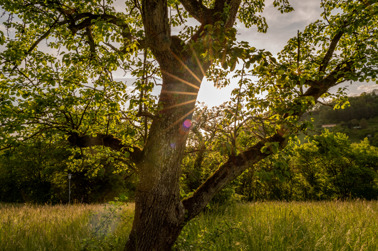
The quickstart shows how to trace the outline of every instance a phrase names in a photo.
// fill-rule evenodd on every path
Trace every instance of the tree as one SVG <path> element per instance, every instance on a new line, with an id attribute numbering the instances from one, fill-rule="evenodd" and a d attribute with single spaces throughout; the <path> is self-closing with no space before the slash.
<path id="1" fill-rule="evenodd" d="M 305 178 L 311 191 L 310 195 L 310 199 L 334 198 L 341 199 L 356 198 L 375 199 L 378 195 L 376 187 L 377 168 L 376 161 L 378 157 L 376 147 L 370 145 L 367 139 L 360 142 L 351 144 L 347 136 L 341 133 L 330 133 L 327 129 L 320 135 L 316 135 L 312 136 L 309 142 L 297 147 L 295 151 L 296 153 L 293 159 L 293 163 Z"/>
<path id="2" fill-rule="evenodd" d="M 2 34 L 0 41 L 6 48 L 1 54 L 2 69 L 1 78 L 0 118 L 2 129 L 0 133 L 4 149 L 19 141 L 25 141 L 37 134 L 53 131 L 67 138 L 72 145 L 81 148 L 100 145 L 122 152 L 135 164 L 139 178 L 136 194 L 134 223 L 126 246 L 126 250 L 165 250 L 171 247 L 185 224 L 201 212 L 214 195 L 249 167 L 284 147 L 289 136 L 307 127 L 299 119 L 304 112 L 312 107 L 320 97 L 327 95 L 328 89 L 346 80 L 365 80 L 376 77 L 377 57 L 377 5 L 373 0 L 353 1 L 322 1 L 323 12 L 322 19 L 310 25 L 295 38 L 291 39 L 276 60 L 269 52 L 250 47 L 248 43 L 236 41 L 236 21 L 248 27 L 256 24 L 260 32 L 268 29 L 265 20 L 257 14 L 264 9 L 264 1 L 218 0 L 213 1 L 175 0 L 159 0 L 125 1 L 125 11 L 117 12 L 111 5 L 114 1 L 44 0 L 3 0 L 0 6 L 11 15 L 5 23 L 9 34 L 7 38 Z M 227 82 L 228 73 L 234 71 L 238 61 L 243 61 L 249 73 L 260 77 L 259 83 L 249 83 L 246 109 L 255 119 L 248 128 L 259 130 L 256 143 L 230 156 L 190 197 L 180 200 L 179 189 L 181 165 L 197 96 L 203 77 Z M 136 77 L 134 93 L 128 93 L 126 84 L 112 80 L 112 71 L 120 68 L 130 72 Z M 161 78 L 161 91 L 155 104 L 150 94 L 156 76 Z M 292 8 L 287 0 L 274 0 L 273 4 L 282 12 L 290 12 Z M 179 25 L 183 29 L 177 36 L 172 35 L 171 28 Z M 199 25 L 191 25 L 190 16 Z M 140 58 L 137 52 L 144 52 Z M 259 94 L 266 94 L 264 99 Z"/>

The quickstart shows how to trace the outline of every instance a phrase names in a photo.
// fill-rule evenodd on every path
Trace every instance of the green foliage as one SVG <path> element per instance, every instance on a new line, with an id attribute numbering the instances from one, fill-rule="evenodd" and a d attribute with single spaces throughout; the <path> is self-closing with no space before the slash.
<path id="1" fill-rule="evenodd" d="M 65 142 L 59 141 L 52 141 L 48 142 L 39 138 L 29 142 L 26 144 L 22 144 L 17 147 L 5 150 L 0 155 L 0 181 L 2 185 L 0 188 L 0 200 L 8 202 L 58 203 L 68 201 L 68 183 L 67 174 L 72 173 L 71 188 L 71 197 L 73 201 L 88 202 L 102 202 L 111 200 L 121 195 L 124 197 L 126 192 L 132 198 L 135 188 L 133 172 L 113 160 L 113 156 L 105 149 L 91 149 L 92 155 L 88 156 L 76 155 L 77 162 L 70 160 L 71 153 L 70 149 Z"/>
<path id="2" fill-rule="evenodd" d="M 334 132 L 342 132 L 349 136 L 350 140 L 353 142 L 358 142 L 367 137 L 372 145 L 378 146 L 378 142 L 374 138 L 378 129 L 378 96 L 373 93 L 364 93 L 356 97 L 347 97 L 349 105 L 343 109 L 333 109 L 329 107 L 335 104 L 330 102 L 329 106 L 318 106 L 310 113 L 306 115 L 306 120 L 311 116 L 314 120 L 315 128 L 318 130 L 324 125 L 336 124 L 336 126 L 328 129 Z"/>
<path id="3" fill-rule="evenodd" d="M 6 36 L 0 32 L 0 43 L 4 49 L 0 54 L 1 69 L 0 80 L 0 159 L 0 179 L 5 182 L 1 192 L 1 200 L 20 201 L 47 202 L 65 201 L 67 188 L 67 172 L 73 172 L 72 186 L 73 197 L 81 201 L 102 201 L 119 195 L 119 190 L 133 186 L 137 179 L 133 177 L 131 184 L 127 184 L 121 179 L 131 175 L 135 167 L 129 151 L 158 143 L 147 141 L 167 134 L 164 127 L 157 126 L 153 136 L 149 137 L 151 121 L 166 114 L 179 118 L 185 104 L 178 96 L 162 95 L 159 106 L 153 91 L 163 78 L 163 87 L 176 86 L 178 93 L 187 79 L 169 75 L 179 60 L 181 72 L 200 72 L 199 83 L 204 75 L 219 88 L 229 85 L 231 76 L 239 80 L 230 100 L 220 107 L 199 109 L 193 117 L 193 126 L 186 149 L 187 155 L 183 160 L 182 191 L 183 196 L 190 194 L 223 164 L 248 150 L 258 142 L 265 145 L 257 150 L 256 157 L 272 156 L 249 169 L 241 179 L 230 185 L 214 200 L 225 202 L 234 195 L 235 189 L 249 200 L 265 199 L 292 200 L 360 197 L 373 199 L 377 197 L 377 184 L 376 149 L 365 142 L 352 146 L 344 136 L 326 133 L 313 138 L 309 143 L 299 146 L 292 143 L 287 151 L 281 152 L 284 143 L 266 141 L 273 135 L 283 137 L 308 129 L 309 123 L 300 119 L 301 115 L 313 107 L 320 97 L 334 97 L 340 101 L 335 106 L 342 107 L 347 104 L 342 98 L 344 89 L 333 95 L 327 93 L 328 89 L 345 81 L 375 81 L 377 74 L 377 4 L 373 1 L 321 1 L 322 18 L 309 25 L 286 45 L 277 57 L 262 49 L 258 49 L 236 39 L 237 31 L 229 14 L 232 8 L 240 7 L 236 19 L 247 27 L 256 25 L 259 32 L 265 32 L 268 27 L 264 17 L 258 14 L 264 11 L 265 0 L 241 1 L 241 6 L 218 6 L 220 2 L 208 0 L 197 2 L 208 8 L 216 7 L 217 12 L 208 17 L 190 15 L 187 5 L 175 0 L 166 1 L 164 14 L 170 14 L 158 35 L 144 34 L 152 31 L 141 18 L 147 2 L 125 1 L 125 9 L 119 11 L 114 8 L 112 0 L 104 1 L 93 0 L 39 1 L 3 0 L 0 5 L 10 17 L 3 23 L 11 34 Z M 123 149 L 115 151 L 99 145 L 88 147 L 54 146 L 73 135 L 93 137 L 99 134 L 112 135 L 122 143 Z M 132 89 L 124 82 L 115 80 L 112 75 L 118 69 L 134 79 Z M 273 4 L 281 13 L 293 11 L 288 0 L 274 0 Z M 206 20 L 198 27 L 185 22 L 192 17 Z M 171 36 L 169 28 L 185 26 L 177 36 Z M 173 105 L 163 112 L 158 109 L 172 101 Z M 178 177 L 177 168 L 172 168 L 172 177 Z M 177 153 L 181 155 L 185 146 L 184 142 Z M 167 48 L 156 48 L 156 44 L 164 44 Z M 360 121 L 362 126 L 368 127 L 369 123 Z M 258 81 L 252 81 L 251 75 L 258 77 Z M 143 158 L 150 154 L 145 150 Z"/>
<path id="4" fill-rule="evenodd" d="M 364 93 L 359 96 L 355 97 L 348 97 L 348 101 L 349 105 L 343 109 L 333 109 L 328 106 L 320 106 L 313 110 L 311 115 L 313 115 L 317 124 L 330 124 L 335 123 L 339 124 L 343 122 L 345 123 L 344 125 L 348 124 L 351 120 L 355 119 L 359 121 L 362 119 L 366 119 L 367 120 L 378 116 L 378 96 L 373 93 L 368 94 Z M 330 105 L 331 106 L 335 105 L 332 102 Z"/>
<path id="5" fill-rule="evenodd" d="M 326 131 L 319 135 L 312 136 L 308 143 L 300 144 L 296 142 L 291 142 L 284 151 L 274 155 L 246 172 L 241 176 L 239 185 L 235 192 L 243 195 L 246 200 L 320 200 L 357 198 L 374 199 L 378 199 L 378 165 L 378 148 L 371 145 L 367 139 L 358 143 L 350 143 L 346 135 L 338 133 L 336 134 Z"/>
<path id="6" fill-rule="evenodd" d="M 64 162 L 69 155 L 62 142 L 48 142 L 41 140 L 36 140 L 20 146 L 16 148 L 3 151 L 0 155 L 0 178 L 2 185 L 0 188 L 0 200 L 10 202 L 32 202 L 41 203 L 52 202 L 56 203 L 63 199 L 62 194 L 66 195 L 66 190 L 61 191 L 56 187 L 60 185 L 59 177 L 64 171 L 65 167 Z"/>

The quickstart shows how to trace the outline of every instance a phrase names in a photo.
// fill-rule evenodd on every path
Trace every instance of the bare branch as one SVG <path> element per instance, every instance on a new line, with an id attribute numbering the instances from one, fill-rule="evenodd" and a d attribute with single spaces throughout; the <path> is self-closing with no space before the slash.
<path id="1" fill-rule="evenodd" d="M 175 5 L 179 18 L 182 23 L 184 23 L 184 21 L 181 15 L 179 7 L 177 3 Z"/>

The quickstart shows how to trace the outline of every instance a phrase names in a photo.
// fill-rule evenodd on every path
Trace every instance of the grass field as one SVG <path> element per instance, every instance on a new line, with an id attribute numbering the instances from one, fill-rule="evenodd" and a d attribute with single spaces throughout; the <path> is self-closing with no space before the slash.
<path id="1" fill-rule="evenodd" d="M 267 202 L 244 204 L 236 204 L 231 206 L 215 208 L 204 213 L 189 223 L 184 229 L 177 242 L 175 249 L 180 250 L 335 250 L 378 250 L 377 240 L 378 236 L 378 201 L 355 201 L 353 202 Z M 62 205 L 52 206 L 14 205 L 0 204 L 0 250 L 122 250 L 132 223 L 133 204 L 125 205 L 114 204 L 100 205 Z"/>

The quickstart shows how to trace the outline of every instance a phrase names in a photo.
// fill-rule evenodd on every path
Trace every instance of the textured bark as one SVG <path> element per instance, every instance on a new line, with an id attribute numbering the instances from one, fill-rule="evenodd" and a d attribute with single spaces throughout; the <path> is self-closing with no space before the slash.
<path id="1" fill-rule="evenodd" d="M 174 48 L 175 44 L 171 43 L 171 51 L 157 52 L 163 75 L 163 84 L 159 102 L 161 109 L 154 117 L 141 161 L 137 165 L 140 178 L 137 187 L 133 227 L 126 246 L 126 250 L 170 250 L 185 223 L 185 211 L 179 196 L 179 181 L 181 173 L 181 163 L 184 152 L 188 130 L 183 123 L 187 119 L 191 120 L 195 106 L 196 98 L 203 76 L 200 66 L 190 57 L 185 57 Z M 185 67 L 184 61 L 192 67 Z M 181 93 L 191 93 L 191 95 L 185 95 Z"/>
<path id="2" fill-rule="evenodd" d="M 93 146 L 105 146 L 117 151 L 125 152 L 129 152 L 131 160 L 137 164 L 141 158 L 142 151 L 138 148 L 129 146 L 123 144 L 121 140 L 111 135 L 102 134 L 98 134 L 94 137 L 87 135 L 81 136 L 77 133 L 72 133 L 68 138 L 69 143 L 73 146 L 81 147 L 81 148 Z M 132 151 L 129 150 L 132 149 Z"/>
<path id="3" fill-rule="evenodd" d="M 135 206 L 135 215 L 132 229 L 125 250 L 170 250 L 185 223 L 185 209 L 179 197 L 179 180 L 181 173 L 181 163 L 183 156 L 189 128 L 182 123 L 186 120 L 191 120 L 195 107 L 196 98 L 204 75 L 210 65 L 210 62 L 203 62 L 198 56 L 202 51 L 193 52 L 189 47 L 182 46 L 183 41 L 174 36 L 170 36 L 170 31 L 166 0 L 142 0 L 142 16 L 145 29 L 146 44 L 151 50 L 160 66 L 163 80 L 162 89 L 159 99 L 159 105 L 161 109 L 154 117 L 141 160 L 137 165 L 140 178 L 137 187 Z M 226 2 L 231 8 L 227 19 L 223 20 L 228 28 L 233 27 L 240 0 L 217 0 L 213 10 L 206 9 L 201 3 L 191 0 L 186 6 L 193 15 L 202 21 L 201 25 L 211 24 L 223 18 L 219 13 L 223 12 Z M 200 9 L 189 7 L 199 5 Z M 195 38 L 187 44 L 198 41 Z"/>

